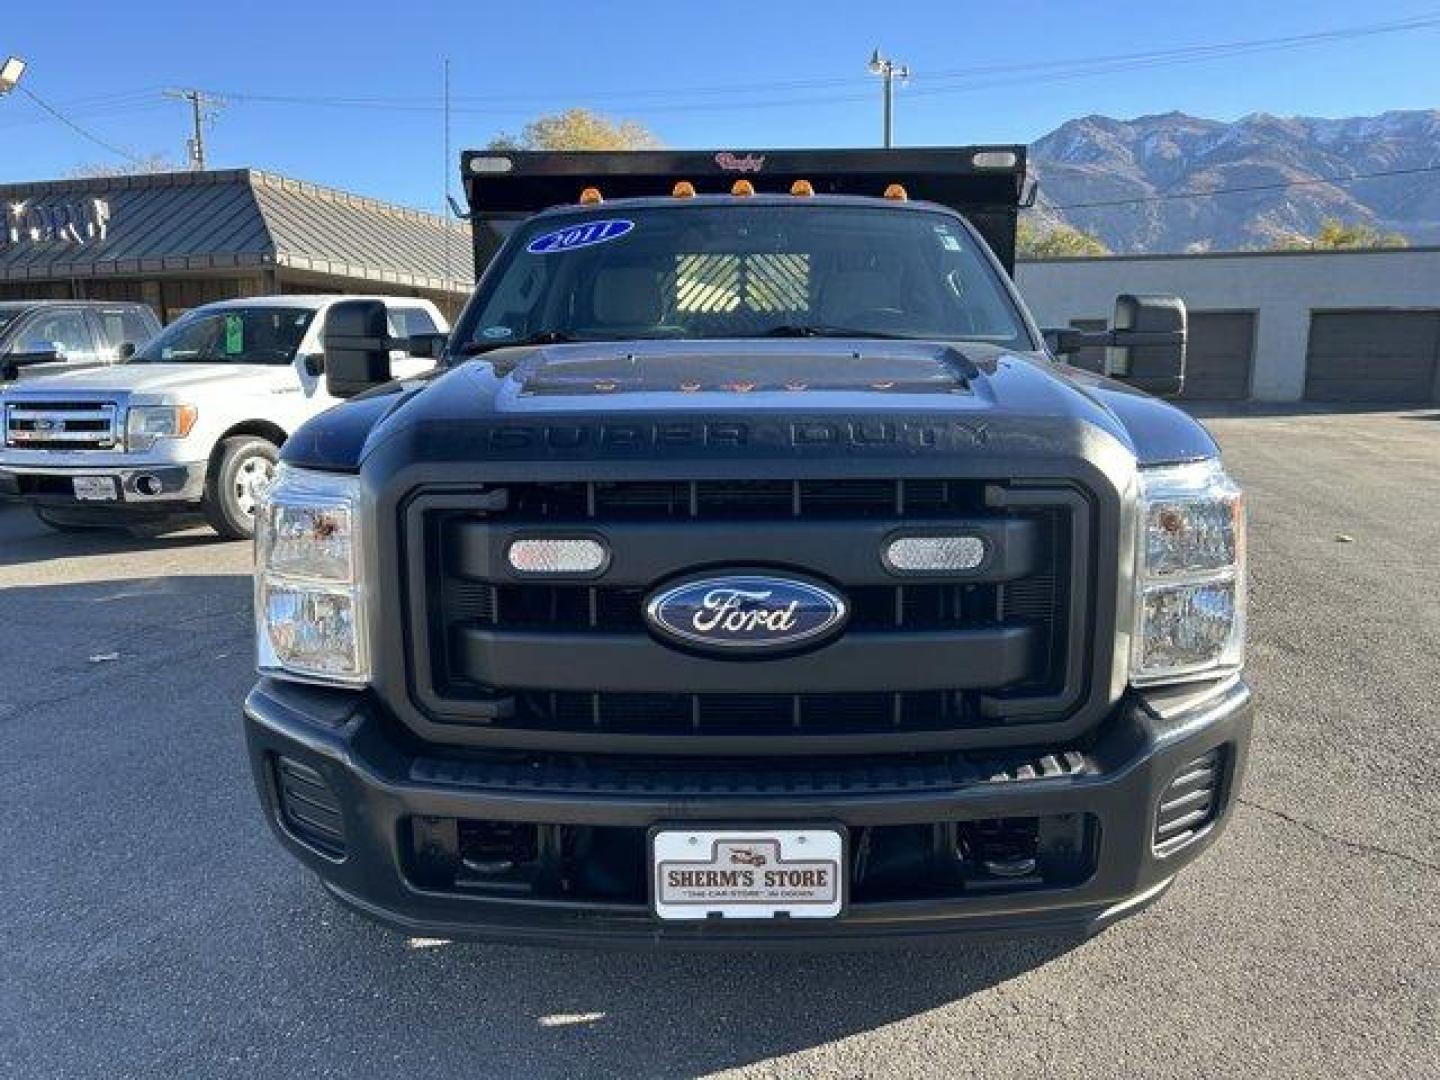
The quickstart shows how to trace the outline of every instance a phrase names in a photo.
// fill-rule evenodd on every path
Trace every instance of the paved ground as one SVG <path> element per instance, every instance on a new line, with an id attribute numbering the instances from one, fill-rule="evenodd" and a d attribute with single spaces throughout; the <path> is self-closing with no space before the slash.
<path id="1" fill-rule="evenodd" d="M 1440 731 L 1434 704 L 1440 682 L 1440 415 L 1429 413 L 1226 418 L 1212 423 L 1253 499 L 1253 664 L 1262 724 L 1243 804 L 1228 836 L 1153 909 L 1092 941 L 958 948 L 944 953 L 812 958 L 634 956 L 410 943 L 338 910 L 272 842 L 257 815 L 236 718 L 250 662 L 248 548 L 193 535 L 152 541 L 50 535 L 15 506 L 0 509 L 0 1076 L 683 1076 L 721 1072 L 760 1076 L 1440 1076 L 1440 784 Z"/>

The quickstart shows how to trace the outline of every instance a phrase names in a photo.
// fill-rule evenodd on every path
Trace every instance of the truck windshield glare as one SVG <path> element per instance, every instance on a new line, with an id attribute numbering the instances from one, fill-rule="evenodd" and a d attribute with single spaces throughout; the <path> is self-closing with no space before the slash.
<path id="1" fill-rule="evenodd" d="M 971 233 L 952 215 L 833 205 L 711 205 L 617 209 L 611 215 L 541 216 L 518 231 L 501 255 L 459 340 L 467 353 L 536 340 L 703 339 L 773 336 L 845 336 L 982 341 L 1006 347 L 1031 348 L 1025 326 Z"/>
<path id="2" fill-rule="evenodd" d="M 142 348 L 129 360 L 131 364 L 197 362 L 289 365 L 313 317 L 313 311 L 293 308 L 248 307 L 213 311 L 184 318 L 173 324 Z"/>

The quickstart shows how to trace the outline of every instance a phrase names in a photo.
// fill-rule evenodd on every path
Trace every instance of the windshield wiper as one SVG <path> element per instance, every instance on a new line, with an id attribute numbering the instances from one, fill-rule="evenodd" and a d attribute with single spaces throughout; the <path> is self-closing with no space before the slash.
<path id="1" fill-rule="evenodd" d="M 474 356 L 497 349 L 550 344 L 558 344 L 575 342 L 576 338 L 564 331 L 556 330 L 543 330 L 518 338 L 505 338 L 490 340 L 473 340 L 460 347 L 460 354 L 468 356 Z"/>
<path id="2" fill-rule="evenodd" d="M 870 330 L 820 325 L 794 324 L 782 324 L 768 329 L 758 336 L 771 337 L 814 337 L 837 338 L 860 338 L 902 340 L 915 340 L 906 335 Z"/>

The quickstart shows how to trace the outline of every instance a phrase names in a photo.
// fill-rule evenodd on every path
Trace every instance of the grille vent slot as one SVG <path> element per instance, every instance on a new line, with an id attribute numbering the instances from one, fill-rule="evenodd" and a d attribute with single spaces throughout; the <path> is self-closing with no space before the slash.
<path id="1" fill-rule="evenodd" d="M 343 816 L 338 798 L 318 771 L 292 758 L 281 756 L 275 762 L 275 778 L 281 813 L 287 827 L 298 837 L 327 855 L 340 858 L 347 851 Z"/>
<path id="2" fill-rule="evenodd" d="M 1187 845 L 1216 818 L 1219 808 L 1224 761 L 1223 748 L 1218 747 L 1182 766 L 1161 797 L 1157 810 L 1153 843 L 1157 854 L 1166 854 Z"/>

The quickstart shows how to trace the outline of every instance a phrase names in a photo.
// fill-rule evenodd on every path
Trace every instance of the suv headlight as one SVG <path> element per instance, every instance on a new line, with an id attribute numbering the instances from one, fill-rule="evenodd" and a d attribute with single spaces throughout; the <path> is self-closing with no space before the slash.
<path id="1" fill-rule="evenodd" d="M 1138 685 L 1194 680 L 1237 669 L 1243 664 L 1245 621 L 1245 519 L 1242 493 L 1216 460 L 1141 470 L 1142 514 L 1137 550 L 1135 630 L 1131 658 L 1131 682 Z"/>
<path id="2" fill-rule="evenodd" d="M 127 411 L 125 441 L 126 448 L 133 450 L 149 450 L 159 438 L 183 438 L 190 433 L 198 417 L 198 409 L 192 405 L 144 405 L 132 407 Z"/>
<path id="3" fill-rule="evenodd" d="M 298 469 L 282 464 L 258 511 L 255 534 L 258 665 L 261 671 L 308 681 L 349 685 L 365 685 L 370 677 L 364 591 L 358 579 L 358 478 Z"/>

